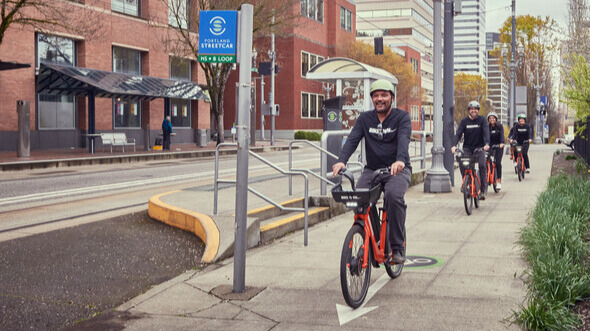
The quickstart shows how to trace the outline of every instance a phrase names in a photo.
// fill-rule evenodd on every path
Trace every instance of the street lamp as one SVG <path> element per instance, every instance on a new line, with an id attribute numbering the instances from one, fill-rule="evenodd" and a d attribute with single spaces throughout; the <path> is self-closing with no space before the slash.
<path id="1" fill-rule="evenodd" d="M 514 51 L 512 54 L 511 59 L 509 63 L 507 63 L 506 58 L 508 51 L 508 47 L 504 43 L 501 51 L 504 64 L 509 66 L 511 75 L 511 87 L 510 94 L 511 98 L 510 103 L 510 110 L 509 115 L 508 126 L 510 127 L 514 121 L 515 117 L 516 105 L 516 93 L 515 89 L 516 79 L 516 68 L 521 62 L 524 52 L 524 46 L 520 45 L 516 47 L 518 55 L 518 60 L 516 59 Z M 514 49 L 514 46 L 511 47 Z"/>
<path id="2" fill-rule="evenodd" d="M 544 85 L 544 81 L 539 85 L 539 55 L 537 51 L 536 66 L 536 85 L 533 81 L 534 78 L 532 72 L 529 77 L 531 82 L 531 86 L 536 90 L 536 107 L 535 130 L 535 144 L 543 144 L 544 140 L 543 134 L 544 128 L 543 120 L 542 118 L 540 106 L 540 93 L 541 87 L 542 89 Z"/>

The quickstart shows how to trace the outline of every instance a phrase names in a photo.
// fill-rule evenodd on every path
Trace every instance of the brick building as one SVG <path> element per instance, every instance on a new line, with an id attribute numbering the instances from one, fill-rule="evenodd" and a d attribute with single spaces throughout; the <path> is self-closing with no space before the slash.
<path id="1" fill-rule="evenodd" d="M 168 10 L 164 2 L 153 0 L 115 0 L 105 1 L 83 0 L 67 3 L 71 10 L 98 15 L 101 26 L 99 35 L 91 39 L 58 29 L 38 31 L 30 27 L 10 26 L 0 47 L 0 60 L 32 64 L 30 68 L 6 71 L 0 71 L 0 115 L 0 150 L 16 150 L 17 120 L 16 106 L 17 100 L 30 100 L 30 110 L 31 149 L 82 147 L 87 143 L 84 135 L 89 131 L 88 98 L 84 96 L 44 93 L 36 93 L 40 63 L 47 63 L 135 75 L 141 81 L 141 75 L 182 82 L 189 84 L 206 82 L 198 64 L 193 60 L 175 56 L 163 47 L 160 35 L 149 22 L 168 22 Z M 95 98 L 95 132 L 125 132 L 128 137 L 135 138 L 138 145 L 144 145 L 148 133 L 151 145 L 161 131 L 161 124 L 165 113 L 170 114 L 176 135 L 171 143 L 196 142 L 197 130 L 210 130 L 210 105 L 204 101 L 173 98 L 147 98 L 114 94 L 110 96 Z"/>
<path id="2" fill-rule="evenodd" d="M 276 36 L 275 47 L 279 72 L 275 77 L 275 103 L 280 105 L 280 115 L 275 118 L 275 137 L 282 138 L 292 138 L 295 130 L 321 130 L 323 126 L 321 110 L 321 103 L 326 97 L 326 92 L 322 87 L 322 82 L 305 79 L 305 74 L 316 64 L 328 58 L 343 56 L 348 45 L 355 40 L 356 27 L 355 18 L 355 2 L 348 0 L 301 0 L 301 3 L 293 8 L 295 13 L 299 13 L 301 17 L 298 25 L 290 30 L 287 36 Z M 224 127 L 229 131 L 235 119 L 235 84 L 238 74 L 237 70 L 231 74 L 225 93 L 225 107 Z M 270 37 L 255 39 L 255 47 L 260 50 L 267 50 L 270 44 Z M 257 97 L 257 129 L 260 130 L 260 79 L 256 79 Z M 265 77 L 265 102 L 268 103 L 268 93 L 270 89 L 270 77 Z M 265 137 L 269 137 L 270 117 L 266 115 L 264 124 L 265 132 Z M 266 52 L 259 52 L 257 62 L 269 61 Z M 335 96 L 332 89 L 331 97 Z"/>

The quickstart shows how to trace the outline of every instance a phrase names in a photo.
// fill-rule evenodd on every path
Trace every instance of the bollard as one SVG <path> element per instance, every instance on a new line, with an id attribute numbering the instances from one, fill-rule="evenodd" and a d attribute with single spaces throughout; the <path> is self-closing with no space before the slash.
<path id="1" fill-rule="evenodd" d="M 17 157 L 30 157 L 30 106 L 29 101 L 19 100 L 17 102 L 18 126 L 17 149 Z"/>

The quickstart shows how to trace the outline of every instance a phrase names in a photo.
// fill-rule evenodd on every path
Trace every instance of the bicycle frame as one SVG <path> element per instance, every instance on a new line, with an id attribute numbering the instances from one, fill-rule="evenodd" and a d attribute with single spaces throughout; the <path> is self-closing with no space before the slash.
<path id="1" fill-rule="evenodd" d="M 471 192 L 470 192 L 472 197 L 476 197 L 479 195 L 480 191 L 478 188 L 478 192 L 475 192 L 475 179 L 477 179 L 478 187 L 481 187 L 481 182 L 479 178 L 475 172 L 471 169 L 465 169 L 465 172 L 463 178 L 463 186 L 465 182 L 465 179 L 468 173 L 471 174 Z"/>
<path id="2" fill-rule="evenodd" d="M 368 265 L 369 245 L 372 245 L 374 261 L 379 264 L 384 263 L 386 259 L 385 245 L 387 232 L 387 218 L 386 211 L 383 209 L 380 219 L 382 224 L 378 225 L 376 220 L 371 219 L 371 211 L 375 212 L 374 213 L 373 217 L 378 217 L 375 204 L 371 203 L 364 213 L 355 213 L 354 219 L 354 223 L 361 222 L 367 237 L 364 242 L 363 247 L 364 252 L 362 269 L 363 268 L 371 267 Z M 380 226 L 379 237 L 379 244 L 375 239 L 375 231 L 373 231 L 373 226 Z M 383 247 L 379 247 L 380 244 Z M 370 238 L 370 240 L 366 239 Z"/>

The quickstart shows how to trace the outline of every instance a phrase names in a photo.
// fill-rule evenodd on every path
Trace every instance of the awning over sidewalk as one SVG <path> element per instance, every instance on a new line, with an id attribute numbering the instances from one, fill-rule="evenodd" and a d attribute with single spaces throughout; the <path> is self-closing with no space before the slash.
<path id="1" fill-rule="evenodd" d="M 79 95 L 87 95 L 92 94 L 97 97 L 114 98 L 124 98 L 150 100 L 158 98 L 167 98 L 201 100 L 210 100 L 198 84 L 187 81 L 178 81 L 147 76 L 126 74 L 79 67 L 41 63 L 37 83 L 37 92 L 46 94 Z"/>

